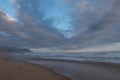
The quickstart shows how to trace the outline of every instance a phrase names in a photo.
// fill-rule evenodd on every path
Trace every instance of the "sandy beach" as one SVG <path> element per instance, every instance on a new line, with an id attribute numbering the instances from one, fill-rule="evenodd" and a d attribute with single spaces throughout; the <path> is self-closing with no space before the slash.
<path id="1" fill-rule="evenodd" d="M 76 61 L 68 60 L 70 61 L 63 60 L 47 59 L 33 58 L 31 57 L 27 58 L 23 58 L 27 60 L 23 62 L 21 62 L 13 60 L 9 60 L 6 54 L 4 53 L 0 53 L 0 80 L 72 80 L 70 79 L 75 80 L 120 80 L 120 64 L 108 63 L 90 62 L 84 62 Z"/>
<path id="2" fill-rule="evenodd" d="M 10 60 L 7 58 L 7 54 L 6 53 L 2 53 L 1 51 L 0 56 L 0 80 L 70 80 L 70 79 L 59 74 L 58 74 L 50 69 L 46 68 L 31 64 L 19 62 Z"/>

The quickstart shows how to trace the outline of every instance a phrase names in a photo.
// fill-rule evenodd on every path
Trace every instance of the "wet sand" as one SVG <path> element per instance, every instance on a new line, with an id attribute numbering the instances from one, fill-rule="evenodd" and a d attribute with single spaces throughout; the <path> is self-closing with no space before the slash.
<path id="1" fill-rule="evenodd" d="M 33 63 L 29 65 L 33 66 L 32 65 L 32 64 L 36 64 L 39 66 L 37 67 L 41 66 L 45 67 L 43 68 L 45 69 L 49 68 L 60 74 L 61 74 L 70 78 L 73 80 L 120 80 L 120 64 L 107 63 L 93 62 L 84 61 L 84 62 L 69 60 L 70 61 L 63 60 L 57 59 L 59 60 L 53 59 L 42 59 L 38 57 L 28 56 L 15 56 L 11 58 L 18 58 L 16 59 L 24 62 L 27 62 L 23 64 L 29 63 Z M 44 80 L 50 80 L 52 79 L 41 79 Z M 55 79 L 55 77 L 53 80 L 57 80 L 59 79 Z M 65 79 L 61 79 L 59 80 L 63 80 Z M 36 79 L 31 79 L 34 80 Z"/>
<path id="2" fill-rule="evenodd" d="M 42 59 L 38 59 L 36 60 L 34 59 L 30 61 L 29 59 L 29 61 L 32 63 L 38 64 L 43 66 L 48 67 L 59 73 L 69 77 L 73 80 L 120 80 L 120 64 L 106 63 L 89 62 L 85 62 L 71 61 L 60 60 Z"/>
<path id="3" fill-rule="evenodd" d="M 52 70 L 48 68 L 46 68 L 39 66 L 27 63 L 20 62 L 11 60 L 9 60 L 6 53 L 1 52 L 0 55 L 0 80 L 70 80 L 70 79 L 59 74 L 58 74 Z"/>

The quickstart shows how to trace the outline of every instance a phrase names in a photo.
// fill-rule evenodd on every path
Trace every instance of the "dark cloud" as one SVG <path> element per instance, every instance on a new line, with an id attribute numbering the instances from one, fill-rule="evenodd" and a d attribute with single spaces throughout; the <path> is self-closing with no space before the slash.
<path id="1" fill-rule="evenodd" d="M 104 44 L 115 42 L 119 42 L 120 40 L 120 36 L 119 38 L 120 32 L 120 10 L 119 12 L 120 6 L 120 1 L 118 0 L 115 1 L 111 0 L 107 1 L 107 0 L 62 0 L 63 4 L 67 5 L 68 6 L 70 10 L 68 11 L 71 19 L 71 24 L 75 30 L 73 33 L 75 36 L 68 39 L 63 36 L 59 31 L 52 27 L 54 22 L 55 21 L 51 18 L 47 19 L 45 18 L 45 14 L 44 12 L 46 4 L 44 4 L 44 1 L 49 1 L 47 0 L 11 0 L 16 8 L 17 18 L 17 20 L 12 19 L 8 14 L 3 11 L 0 11 L 0 44 L 3 45 L 13 46 L 28 47 L 45 47 L 67 45 L 68 47 L 72 47 L 72 48 L 76 46 L 82 47 L 86 47 L 95 45 Z M 66 29 L 66 33 L 68 33 L 71 31 L 67 30 Z M 91 1 L 95 2 L 97 4 L 92 4 L 92 2 Z"/>
<path id="2" fill-rule="evenodd" d="M 75 26 L 77 34 L 79 34 L 87 30 L 88 30 L 88 28 L 92 30 L 93 28 L 93 32 L 95 30 L 101 29 L 101 25 L 100 27 L 98 26 L 96 28 L 96 24 L 97 25 L 101 24 L 102 22 L 101 18 L 108 12 L 111 6 L 110 4 L 114 3 L 113 2 L 113 1 L 106 2 L 106 0 L 76 0 L 76 4 L 74 5 L 78 5 L 76 7 L 76 9 L 73 13 L 72 11 L 73 21 L 72 23 L 74 27 Z"/>
<path id="3" fill-rule="evenodd" d="M 111 9 L 110 9 L 106 12 L 105 12 L 103 16 L 97 19 L 95 19 L 97 20 L 88 25 L 86 31 L 82 32 L 84 33 L 78 34 L 82 36 L 78 36 L 74 38 L 76 39 L 72 40 L 74 44 L 74 42 L 79 42 L 80 44 L 79 46 L 85 47 L 89 46 L 93 46 L 103 44 L 111 43 L 115 42 L 119 42 L 120 40 L 120 26 L 119 28 L 120 24 L 120 10 L 119 12 L 120 6 L 120 1 L 118 0 L 116 2 L 112 3 L 111 7 L 112 5 Z M 89 18 L 92 20 L 94 19 Z M 87 20 L 86 23 L 88 22 Z"/>
<path id="4" fill-rule="evenodd" d="M 21 1 L 22 3 L 18 3 L 20 8 L 18 10 L 17 8 L 18 17 L 18 21 L 12 20 L 12 18 L 11 17 L 7 15 L 8 14 L 2 11 L 0 11 L 0 36 L 2 36 L 0 40 L 0 44 L 4 45 L 13 46 L 29 47 L 38 46 L 40 47 L 55 46 L 63 44 L 64 39 L 63 38 L 57 31 L 52 28 L 51 29 L 52 22 L 51 24 L 51 20 L 42 21 L 43 17 L 43 16 L 41 12 L 35 12 L 38 8 L 34 7 L 36 6 L 36 1 L 34 4 L 34 1 L 28 3 L 28 0 L 23 0 L 23 3 L 22 1 L 22 0 Z M 29 4 L 30 3 L 35 6 L 31 6 L 32 9 L 30 10 L 27 5 Z M 7 34 L 11 36 L 6 36 Z M 38 20 L 37 18 L 39 18 L 39 22 Z M 24 6 L 22 5 L 27 4 Z M 32 10 L 34 11 L 31 11 Z"/>
<path id="5" fill-rule="evenodd" d="M 97 23 L 95 23 L 89 27 L 90 30 L 95 31 L 103 29 L 103 28 L 113 26 L 115 24 L 119 23 L 120 21 L 119 16 L 120 18 L 120 10 L 119 12 L 120 6 L 120 1 L 119 0 L 117 1 L 112 5 L 112 9 L 105 14 L 104 14 L 102 18 L 100 19 L 99 20 Z"/>
<path id="6" fill-rule="evenodd" d="M 42 4 L 43 0 L 39 1 L 41 0 L 34 0 L 36 1 L 31 0 L 27 1 L 29 0 L 18 0 L 17 4 L 19 5 L 18 14 L 19 12 L 18 17 L 20 21 L 21 21 L 24 26 L 24 29 L 29 29 L 25 31 L 31 36 L 30 40 L 35 41 L 39 44 L 44 46 L 45 44 L 45 46 L 49 45 L 47 46 L 53 45 L 53 46 L 61 44 L 64 40 L 60 33 L 58 33 L 55 29 L 51 27 L 52 25 L 52 18 L 51 20 L 49 19 L 45 19 L 44 16 L 44 8 L 42 8 L 43 6 Z"/>

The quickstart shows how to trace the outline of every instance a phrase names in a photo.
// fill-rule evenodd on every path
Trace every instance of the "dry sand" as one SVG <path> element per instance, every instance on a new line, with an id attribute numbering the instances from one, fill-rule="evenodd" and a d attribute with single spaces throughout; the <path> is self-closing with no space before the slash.
<path id="1" fill-rule="evenodd" d="M 19 62 L 10 60 L 8 60 L 6 53 L 2 53 L 1 51 L 0 56 L 0 80 L 71 80 L 69 79 L 68 78 L 63 76 L 56 73 L 50 69 L 46 68 L 31 64 Z"/>

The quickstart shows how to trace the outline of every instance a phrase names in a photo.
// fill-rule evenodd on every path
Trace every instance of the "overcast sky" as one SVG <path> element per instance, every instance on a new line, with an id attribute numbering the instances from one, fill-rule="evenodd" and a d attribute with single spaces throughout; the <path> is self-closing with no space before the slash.
<path id="1" fill-rule="evenodd" d="M 120 1 L 118 0 L 1 0 L 0 3 L 0 45 L 14 46 L 21 47 L 50 47 L 65 46 L 73 48 L 78 47 L 82 47 L 95 46 L 101 44 L 107 44 L 111 43 L 118 42 L 120 41 Z"/>

